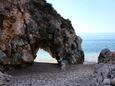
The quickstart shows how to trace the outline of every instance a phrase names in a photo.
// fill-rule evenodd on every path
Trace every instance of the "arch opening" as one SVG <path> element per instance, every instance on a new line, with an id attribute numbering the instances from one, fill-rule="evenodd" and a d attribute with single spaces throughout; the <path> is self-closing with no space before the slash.
<path id="1" fill-rule="evenodd" d="M 52 58 L 52 56 L 46 51 L 42 49 L 39 49 L 36 54 L 36 57 L 34 61 L 37 62 L 50 63 L 57 63 L 56 59 Z"/>

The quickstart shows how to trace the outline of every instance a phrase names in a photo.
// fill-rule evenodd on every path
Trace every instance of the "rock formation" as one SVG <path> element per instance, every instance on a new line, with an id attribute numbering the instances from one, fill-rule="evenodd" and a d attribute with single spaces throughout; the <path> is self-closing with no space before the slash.
<path id="1" fill-rule="evenodd" d="M 98 63 L 115 63 L 115 51 L 111 51 L 108 49 L 103 49 L 100 54 L 98 58 Z"/>
<path id="2" fill-rule="evenodd" d="M 0 0 L 0 64 L 5 65 L 19 65 L 23 64 L 32 63 L 36 57 L 36 52 L 41 48 L 45 50 L 51 54 L 51 56 L 57 60 L 59 64 L 68 63 L 72 64 L 76 64 L 83 63 L 84 59 L 84 54 L 81 47 L 81 43 L 82 41 L 80 37 L 78 36 L 76 36 L 74 29 L 71 24 L 71 22 L 67 19 L 62 18 L 54 9 L 51 4 L 48 3 L 44 0 Z"/>

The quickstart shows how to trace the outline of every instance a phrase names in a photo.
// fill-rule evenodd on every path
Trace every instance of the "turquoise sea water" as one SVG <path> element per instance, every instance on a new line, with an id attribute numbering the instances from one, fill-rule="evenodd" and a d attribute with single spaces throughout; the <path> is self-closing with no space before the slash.
<path id="1" fill-rule="evenodd" d="M 110 50 L 115 50 L 115 33 L 87 33 L 83 34 L 79 34 L 82 38 L 83 39 L 82 46 L 85 53 L 85 59 L 86 61 L 97 62 L 98 57 L 100 52 L 101 52 L 102 49 L 107 48 L 112 49 Z"/>
<path id="2" fill-rule="evenodd" d="M 82 46 L 83 49 L 85 54 L 85 61 L 92 62 L 97 62 L 97 57 L 98 59 L 99 53 L 100 53 L 102 49 L 107 48 L 112 49 L 110 50 L 115 50 L 115 33 L 86 33 L 82 34 L 78 33 L 79 36 L 83 39 Z M 56 60 L 51 57 L 48 53 L 40 49 L 38 53 L 37 52 L 37 56 L 36 61 L 47 62 L 56 62 Z"/>

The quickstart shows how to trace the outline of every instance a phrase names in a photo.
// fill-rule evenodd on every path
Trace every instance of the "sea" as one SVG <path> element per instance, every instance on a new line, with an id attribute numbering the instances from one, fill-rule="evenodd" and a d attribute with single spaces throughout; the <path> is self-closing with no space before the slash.
<path id="1" fill-rule="evenodd" d="M 115 50 L 115 33 L 77 33 L 77 35 L 81 37 L 83 41 L 82 42 L 82 49 L 84 50 L 85 58 L 85 62 L 97 62 L 98 58 L 99 55 L 102 49 L 108 48 L 113 51 Z M 35 61 L 40 62 L 41 62 L 56 63 L 57 61 L 48 54 L 49 53 L 41 49 L 39 49 L 38 53 L 37 51 L 37 56 L 35 60 Z"/>

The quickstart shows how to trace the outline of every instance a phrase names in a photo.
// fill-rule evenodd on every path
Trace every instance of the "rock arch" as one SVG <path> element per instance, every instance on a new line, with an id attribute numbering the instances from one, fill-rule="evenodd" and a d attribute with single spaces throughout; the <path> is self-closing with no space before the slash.
<path id="1" fill-rule="evenodd" d="M 83 63 L 84 59 L 84 54 L 81 47 L 81 43 L 82 41 L 80 37 L 76 35 L 74 29 L 71 24 L 71 22 L 67 19 L 62 18 L 53 8 L 53 7 L 44 0 L 1 0 L 0 3 L 0 64 L 7 65 L 20 65 L 24 63 L 32 63 L 34 60 L 36 56 L 36 53 L 39 48 L 41 48 L 47 51 L 51 54 L 51 56 L 57 60 L 59 64 L 65 61 L 71 64 L 76 64 Z"/>

